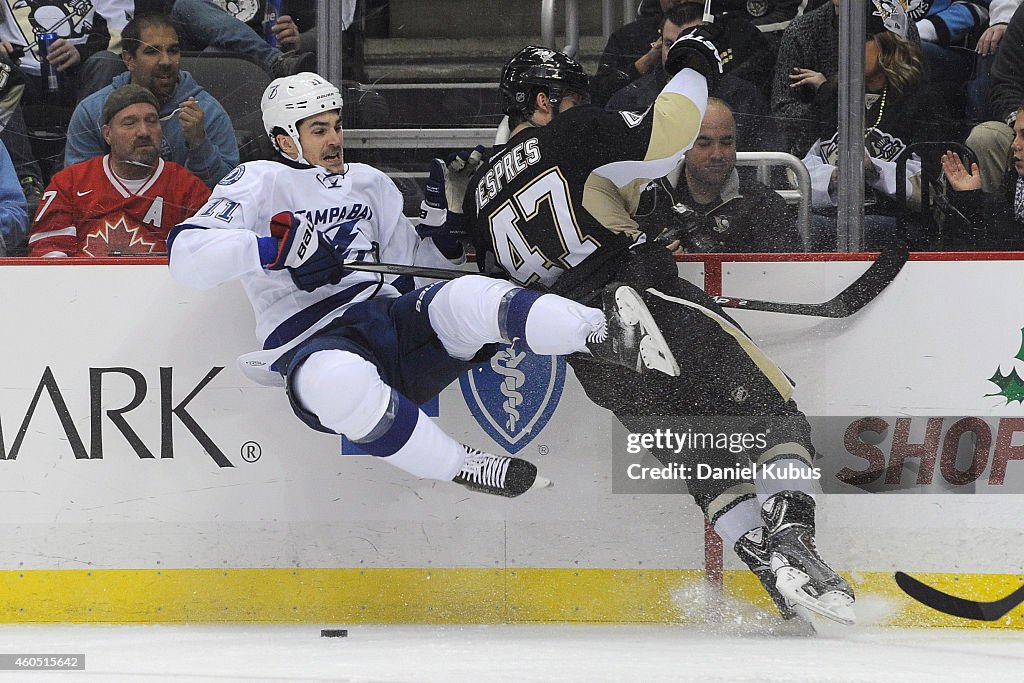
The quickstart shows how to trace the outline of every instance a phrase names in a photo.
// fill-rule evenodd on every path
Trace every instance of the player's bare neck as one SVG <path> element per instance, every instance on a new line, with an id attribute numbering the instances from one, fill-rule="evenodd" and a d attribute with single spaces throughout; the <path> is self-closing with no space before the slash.
<path id="1" fill-rule="evenodd" d="M 513 129 L 510 134 L 510 138 L 529 128 L 538 127 L 531 122 L 526 121 L 520 124 Z"/>

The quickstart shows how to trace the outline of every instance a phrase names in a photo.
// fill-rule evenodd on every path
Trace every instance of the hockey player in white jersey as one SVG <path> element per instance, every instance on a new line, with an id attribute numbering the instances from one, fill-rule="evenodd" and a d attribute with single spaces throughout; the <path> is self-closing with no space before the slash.
<path id="1" fill-rule="evenodd" d="M 191 286 L 206 288 L 239 278 L 254 308 L 262 350 L 240 358 L 240 369 L 258 382 L 286 386 L 295 415 L 315 430 L 346 435 L 364 450 L 418 477 L 455 481 L 472 490 L 511 497 L 549 484 L 527 460 L 485 453 L 453 440 L 418 408 L 476 363 L 487 361 L 501 341 L 513 341 L 539 354 L 589 353 L 638 370 L 679 371 L 639 295 L 628 286 L 609 286 L 606 313 L 557 296 L 524 289 L 505 281 L 475 275 L 414 289 L 410 279 L 346 270 L 345 261 L 380 261 L 447 268 L 464 260 L 461 245 L 447 233 L 447 187 L 460 197 L 473 167 L 460 174 L 436 162 L 418 227 L 402 216 L 402 194 L 388 177 L 368 165 L 344 163 L 340 120 L 341 96 L 335 87 L 312 72 L 274 80 L 262 96 L 263 125 L 280 154 L 275 160 L 240 164 L 219 183 L 207 204 L 168 236 L 172 277 Z"/>

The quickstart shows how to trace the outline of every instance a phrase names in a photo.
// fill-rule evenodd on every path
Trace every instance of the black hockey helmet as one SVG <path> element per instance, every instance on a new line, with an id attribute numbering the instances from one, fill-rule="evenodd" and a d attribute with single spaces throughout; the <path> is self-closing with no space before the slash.
<path id="1" fill-rule="evenodd" d="M 507 114 L 517 113 L 526 118 L 535 110 L 535 97 L 537 92 L 544 91 L 556 110 L 563 96 L 571 91 L 587 98 L 589 87 L 589 78 L 579 63 L 564 53 L 544 47 L 528 46 L 515 55 L 507 63 L 501 76 L 500 89 L 505 100 Z"/>

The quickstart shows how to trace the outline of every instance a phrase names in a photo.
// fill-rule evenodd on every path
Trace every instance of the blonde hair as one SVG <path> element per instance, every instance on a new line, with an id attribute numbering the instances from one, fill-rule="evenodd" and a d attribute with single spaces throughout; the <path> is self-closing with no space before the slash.
<path id="1" fill-rule="evenodd" d="M 916 89 L 921 83 L 923 72 L 923 57 L 921 48 L 918 44 L 908 41 L 889 31 L 885 31 L 871 37 L 879 48 L 878 63 L 885 74 L 889 86 L 894 90 L 896 95 L 903 96 Z"/>

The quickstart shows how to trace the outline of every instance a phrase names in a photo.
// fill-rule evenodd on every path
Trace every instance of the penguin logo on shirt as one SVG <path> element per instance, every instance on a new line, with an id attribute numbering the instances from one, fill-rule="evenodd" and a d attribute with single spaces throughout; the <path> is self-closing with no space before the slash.
<path id="1" fill-rule="evenodd" d="M 84 19 L 93 12 L 93 4 L 88 0 L 18 0 L 12 5 L 12 10 L 28 10 L 27 20 L 33 35 L 32 39 L 44 33 L 56 33 L 58 37 L 71 40 L 85 37 L 92 30 L 92 22 Z M 23 34 L 27 27 L 22 25 Z"/>
<path id="2" fill-rule="evenodd" d="M 249 23 L 257 16 L 260 4 L 257 0 L 215 0 L 214 4 L 219 5 L 223 10 L 243 23 Z"/>
<path id="3" fill-rule="evenodd" d="M 758 18 L 767 14 L 768 8 L 768 4 L 766 0 L 747 0 L 746 7 L 747 13 L 752 17 Z"/>

